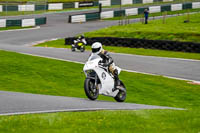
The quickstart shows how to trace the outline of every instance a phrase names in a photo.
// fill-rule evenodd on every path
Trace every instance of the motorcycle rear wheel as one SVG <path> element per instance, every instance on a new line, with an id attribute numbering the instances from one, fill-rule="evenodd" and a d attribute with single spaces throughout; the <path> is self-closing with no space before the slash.
<path id="1" fill-rule="evenodd" d="M 91 100 L 96 100 L 97 99 L 99 94 L 99 90 L 98 90 L 96 86 L 95 88 L 95 80 L 93 79 L 86 78 L 85 80 L 84 87 L 85 93 L 87 97 Z"/>
<path id="2" fill-rule="evenodd" d="M 120 85 L 124 90 L 125 91 L 119 90 L 118 94 L 113 98 L 118 102 L 124 102 L 126 98 L 126 88 L 122 81 L 120 81 Z"/>

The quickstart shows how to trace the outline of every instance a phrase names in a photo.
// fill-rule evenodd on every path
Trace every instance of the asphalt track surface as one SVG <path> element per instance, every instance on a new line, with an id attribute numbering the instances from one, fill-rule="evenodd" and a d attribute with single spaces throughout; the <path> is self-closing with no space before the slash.
<path id="1" fill-rule="evenodd" d="M 71 52 L 70 50 L 64 49 L 49 48 L 31 47 L 29 46 L 32 44 L 42 40 L 46 40 L 54 38 L 60 38 L 74 36 L 85 32 L 102 28 L 113 25 L 117 25 L 119 21 L 96 21 L 80 24 L 71 24 L 67 23 L 67 16 L 71 13 L 54 13 L 52 14 L 46 14 L 47 20 L 48 20 L 47 24 L 38 29 L 17 31 L 0 32 L 0 49 L 6 50 L 46 57 L 67 60 L 83 63 L 86 61 L 90 53 L 90 52 L 81 53 L 79 52 Z M 53 96 L 48 96 L 28 94 L 8 92 L 0 91 L 0 114 L 27 113 L 27 112 L 31 113 L 65 111 L 89 110 L 106 109 L 145 109 L 157 108 L 165 109 L 157 106 L 152 106 L 133 104 L 111 102 L 99 101 L 91 101 L 84 99 L 72 98 Z M 117 65 L 126 70 L 135 71 L 144 73 L 148 73 L 186 79 L 200 81 L 200 61 L 190 60 L 184 60 L 168 58 L 163 58 L 143 56 L 120 54 L 111 53 L 111 55 L 114 59 Z M 132 23 L 140 20 L 136 19 L 131 21 Z M 37 17 L 43 16 L 45 15 L 37 15 Z M 33 16 L 25 16 L 29 18 Z"/>
<path id="2" fill-rule="evenodd" d="M 126 103 L 122 103 L 103 101 L 92 101 L 87 99 L 68 97 L 55 96 L 41 95 L 29 94 L 12 92 L 0 91 L 0 106 L 1 104 L 0 111 L 0 115 L 15 115 L 20 114 L 41 113 L 57 112 L 74 111 L 79 111 L 106 110 L 128 110 L 149 109 L 168 109 L 183 110 L 180 108 L 176 108 L 159 106 L 149 105 L 138 104 Z"/>

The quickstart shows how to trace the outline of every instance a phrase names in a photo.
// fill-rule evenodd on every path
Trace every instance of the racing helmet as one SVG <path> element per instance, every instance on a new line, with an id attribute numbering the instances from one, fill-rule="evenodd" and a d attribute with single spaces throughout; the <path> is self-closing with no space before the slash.
<path id="1" fill-rule="evenodd" d="M 79 39 L 84 39 L 85 38 L 84 35 L 82 35 L 77 38 Z"/>
<path id="2" fill-rule="evenodd" d="M 102 49 L 102 44 L 100 42 L 97 42 L 93 43 L 91 47 L 92 51 L 92 53 L 97 54 L 98 54 L 102 51 L 103 47 Z"/>

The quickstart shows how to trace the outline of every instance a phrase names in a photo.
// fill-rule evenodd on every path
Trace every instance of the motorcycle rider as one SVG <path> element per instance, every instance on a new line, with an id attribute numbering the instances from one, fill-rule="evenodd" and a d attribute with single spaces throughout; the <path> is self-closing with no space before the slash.
<path id="1" fill-rule="evenodd" d="M 85 46 L 87 44 L 86 40 L 84 36 L 85 35 L 80 35 L 82 36 L 79 36 L 77 40 L 74 40 L 74 44 L 77 44 L 77 42 L 82 42 Z"/>
<path id="2" fill-rule="evenodd" d="M 93 43 L 91 47 L 92 49 L 92 53 L 97 55 L 101 57 L 103 59 L 101 63 L 100 61 L 100 65 L 105 66 L 103 67 L 108 67 L 109 72 L 113 74 L 112 75 L 114 76 L 115 83 L 114 86 L 113 91 L 119 87 L 120 85 L 120 83 L 118 75 L 118 71 L 115 67 L 114 63 L 112 62 L 114 62 L 112 58 L 108 53 L 107 51 L 102 48 L 102 44 L 100 42 L 97 42 Z"/>

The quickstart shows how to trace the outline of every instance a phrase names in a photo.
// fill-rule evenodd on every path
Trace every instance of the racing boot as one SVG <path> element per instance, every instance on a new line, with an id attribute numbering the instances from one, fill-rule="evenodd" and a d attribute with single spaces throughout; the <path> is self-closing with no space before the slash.
<path id="1" fill-rule="evenodd" d="M 119 79 L 117 70 L 115 68 L 114 75 L 114 81 L 115 79 L 114 87 L 112 91 L 114 92 L 116 90 L 120 88 L 120 80 Z"/>

